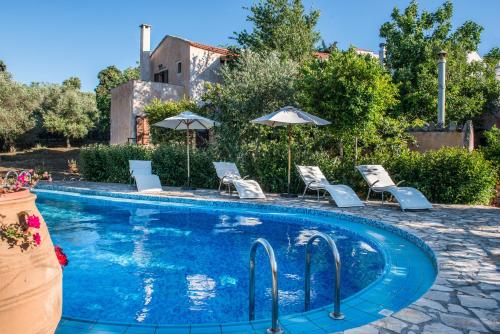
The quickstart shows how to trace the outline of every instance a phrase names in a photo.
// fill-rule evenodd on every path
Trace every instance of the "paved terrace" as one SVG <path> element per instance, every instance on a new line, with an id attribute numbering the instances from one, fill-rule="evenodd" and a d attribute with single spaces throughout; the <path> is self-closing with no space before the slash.
<path id="1" fill-rule="evenodd" d="M 463 333 L 473 334 L 482 333 L 500 333 L 500 209 L 491 207 L 450 205 L 435 205 L 433 210 L 418 212 L 401 212 L 396 204 L 387 204 L 383 206 L 379 202 L 370 201 L 365 208 L 340 209 L 326 200 L 318 201 L 314 199 L 285 199 L 275 195 L 268 195 L 268 203 L 298 207 L 306 206 L 324 210 L 352 213 L 361 216 L 393 224 L 420 237 L 434 250 L 437 258 L 439 271 L 436 281 L 429 291 L 417 301 L 408 307 L 365 326 L 345 331 L 346 334 L 410 333 L 448 334 Z M 178 197 L 230 201 L 239 201 L 236 196 L 220 195 L 216 191 L 208 190 L 183 191 L 178 188 L 165 187 L 161 196 Z M 78 182 L 54 182 L 54 185 L 84 189 L 126 193 L 136 193 L 131 185 L 97 183 L 76 181 Z"/>

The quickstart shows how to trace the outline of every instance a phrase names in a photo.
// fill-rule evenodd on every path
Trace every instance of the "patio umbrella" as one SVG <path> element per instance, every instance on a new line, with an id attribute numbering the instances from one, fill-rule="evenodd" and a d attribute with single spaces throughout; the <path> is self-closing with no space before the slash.
<path id="1" fill-rule="evenodd" d="M 272 127 L 281 126 L 287 126 L 288 130 L 288 181 L 287 192 L 290 196 L 291 170 L 291 143 L 292 139 L 291 134 L 291 126 L 296 125 L 311 124 L 320 126 L 330 124 L 330 122 L 305 112 L 293 106 L 285 106 L 277 111 L 253 120 L 250 122 L 253 123 L 267 125 Z"/>
<path id="2" fill-rule="evenodd" d="M 163 120 L 152 125 L 159 127 L 168 128 L 176 130 L 186 130 L 186 139 L 187 163 L 188 185 L 188 189 L 190 186 L 190 165 L 189 134 L 189 130 L 208 130 L 214 126 L 221 125 L 218 122 L 208 119 L 190 111 L 185 111 L 176 116 L 170 117 Z"/>

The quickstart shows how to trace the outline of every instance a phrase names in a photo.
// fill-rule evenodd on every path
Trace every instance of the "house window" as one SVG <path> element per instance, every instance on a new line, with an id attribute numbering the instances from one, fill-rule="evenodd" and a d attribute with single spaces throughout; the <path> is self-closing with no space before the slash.
<path id="1" fill-rule="evenodd" d="M 183 63 L 179 62 L 177 64 L 177 73 L 182 73 L 182 64 Z"/>
<path id="2" fill-rule="evenodd" d="M 169 81 L 168 70 L 164 70 L 160 72 L 154 74 L 154 82 L 169 83 Z"/>

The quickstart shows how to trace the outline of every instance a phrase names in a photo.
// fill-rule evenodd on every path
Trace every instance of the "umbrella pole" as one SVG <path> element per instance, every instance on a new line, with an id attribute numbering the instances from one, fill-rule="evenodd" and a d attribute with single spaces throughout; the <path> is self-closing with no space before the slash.
<path id="1" fill-rule="evenodd" d="M 290 194 L 291 174 L 291 139 L 292 141 L 291 132 L 291 126 L 290 124 L 286 127 L 288 127 L 288 177 L 287 192 L 289 196 Z"/>
<path id="2" fill-rule="evenodd" d="M 186 138 L 187 152 L 187 186 L 189 189 L 190 185 L 190 158 L 189 141 L 189 123 L 187 123 L 187 134 Z"/>

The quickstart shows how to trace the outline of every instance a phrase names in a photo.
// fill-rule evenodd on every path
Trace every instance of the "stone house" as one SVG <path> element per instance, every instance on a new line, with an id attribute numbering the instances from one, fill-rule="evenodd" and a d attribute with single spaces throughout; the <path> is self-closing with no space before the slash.
<path id="1" fill-rule="evenodd" d="M 221 82 L 217 71 L 224 62 L 229 52 L 227 49 L 197 43 L 175 36 L 165 36 L 155 49 L 151 53 L 150 42 L 151 26 L 144 24 L 139 27 L 141 32 L 140 47 L 140 79 L 127 82 L 111 90 L 111 111 L 110 144 L 136 143 L 149 144 L 149 124 L 142 109 L 154 99 L 159 99 L 163 101 L 178 100 L 184 97 L 200 102 L 205 83 L 209 82 L 214 83 Z"/>

